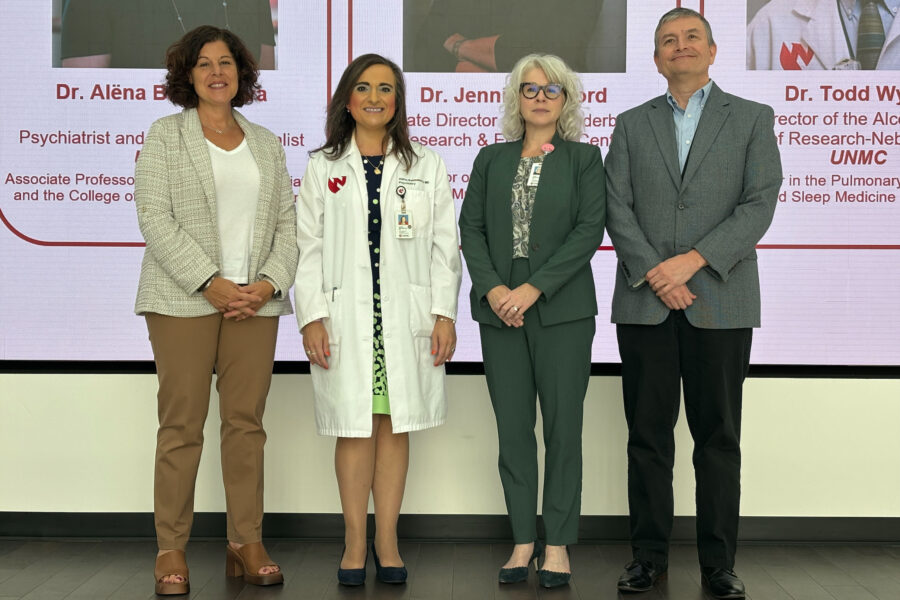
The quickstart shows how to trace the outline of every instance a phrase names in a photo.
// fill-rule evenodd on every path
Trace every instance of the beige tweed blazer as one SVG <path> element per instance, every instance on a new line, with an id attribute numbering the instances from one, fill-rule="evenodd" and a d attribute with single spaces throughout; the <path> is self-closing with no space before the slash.
<path id="1" fill-rule="evenodd" d="M 216 310 L 198 290 L 208 278 L 220 270 L 220 243 L 217 224 L 215 188 L 210 156 L 196 109 L 186 109 L 180 113 L 161 118 L 151 126 L 136 164 L 135 185 L 135 201 L 140 229 L 146 242 L 135 309 L 136 314 L 149 312 L 181 317 L 193 317 L 214 314 Z M 253 280 L 268 280 L 276 289 L 275 295 L 257 314 L 261 316 L 275 316 L 292 313 L 288 292 L 294 281 L 298 257 L 294 195 L 286 167 L 284 150 L 279 140 L 268 130 L 250 122 L 235 110 L 234 117 L 243 131 L 260 173 L 259 197 L 253 232 L 250 271 Z"/>

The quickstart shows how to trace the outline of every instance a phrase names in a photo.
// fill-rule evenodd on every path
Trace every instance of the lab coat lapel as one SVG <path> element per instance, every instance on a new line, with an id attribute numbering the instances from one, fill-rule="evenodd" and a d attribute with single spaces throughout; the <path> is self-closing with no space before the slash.
<path id="1" fill-rule="evenodd" d="M 816 58 L 821 64 L 821 69 L 830 70 L 843 59 L 850 59 L 838 10 L 835 1 L 821 0 L 812 4 L 807 0 L 794 9 L 800 14 L 807 14 L 809 19 L 801 35 L 802 41 L 813 51 Z"/>

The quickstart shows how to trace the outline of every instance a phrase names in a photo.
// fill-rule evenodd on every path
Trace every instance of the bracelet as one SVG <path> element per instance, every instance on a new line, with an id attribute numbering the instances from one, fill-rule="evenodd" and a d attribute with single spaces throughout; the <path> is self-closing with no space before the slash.
<path id="1" fill-rule="evenodd" d="M 449 322 L 455 324 L 455 320 L 448 317 L 446 317 L 442 315 L 436 315 L 436 320 L 439 322 Z"/>
<path id="2" fill-rule="evenodd" d="M 201 293 L 207 290 L 211 285 L 214 280 L 217 276 L 217 274 L 215 274 L 211 276 L 200 286 L 199 290 Z"/>

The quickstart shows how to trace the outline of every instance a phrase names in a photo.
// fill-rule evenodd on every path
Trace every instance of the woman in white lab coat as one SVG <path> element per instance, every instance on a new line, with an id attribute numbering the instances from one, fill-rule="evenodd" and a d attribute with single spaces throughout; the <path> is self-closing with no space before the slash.
<path id="1" fill-rule="evenodd" d="M 444 363 L 452 357 L 456 344 L 455 322 L 461 273 L 454 205 L 444 164 L 435 153 L 409 141 L 402 73 L 394 63 L 373 53 L 357 57 L 344 72 L 328 108 L 325 144 L 311 155 L 298 200 L 298 242 L 300 253 L 295 292 L 298 321 L 313 380 L 318 433 L 336 436 L 335 463 L 345 525 L 345 549 L 337 576 L 341 584 L 358 585 L 365 581 L 367 505 L 370 491 L 374 500 L 376 528 L 372 551 L 379 580 L 395 583 L 406 581 L 406 571 L 397 547 L 396 527 L 408 468 L 408 432 L 442 424 L 445 420 Z"/>

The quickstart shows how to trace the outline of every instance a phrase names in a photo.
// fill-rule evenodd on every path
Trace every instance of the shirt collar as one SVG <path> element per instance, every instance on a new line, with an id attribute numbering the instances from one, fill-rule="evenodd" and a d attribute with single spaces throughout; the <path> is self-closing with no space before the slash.
<path id="1" fill-rule="evenodd" d="M 701 111 L 705 103 L 706 100 L 713 84 L 712 78 L 706 84 L 692 95 L 691 100 L 697 98 L 700 103 Z M 673 109 L 682 112 L 683 111 L 669 90 L 667 90 L 666 97 L 668 102 Z"/>

